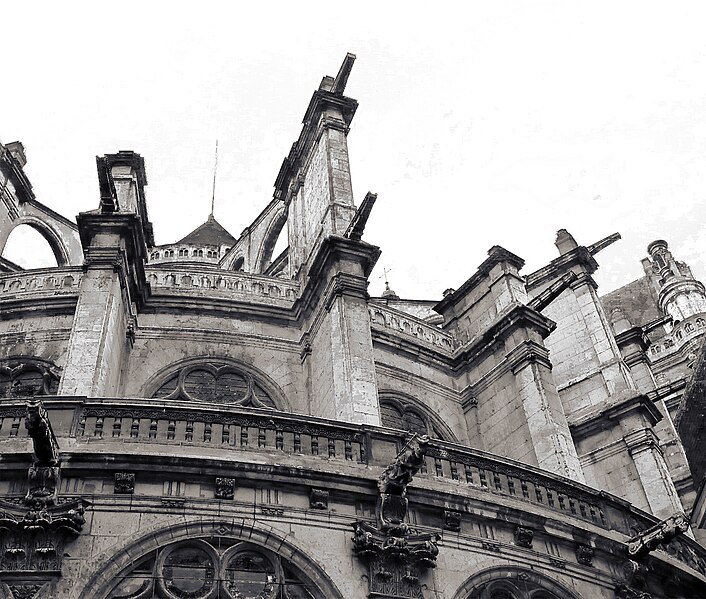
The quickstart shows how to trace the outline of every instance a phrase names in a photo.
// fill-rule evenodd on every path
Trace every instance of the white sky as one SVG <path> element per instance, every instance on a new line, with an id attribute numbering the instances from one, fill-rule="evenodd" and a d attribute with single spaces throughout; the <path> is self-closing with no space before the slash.
<path id="1" fill-rule="evenodd" d="M 556 257 L 555 231 L 565 227 L 584 245 L 619 230 L 624 239 L 600 254 L 597 278 L 603 293 L 639 277 L 647 243 L 664 237 L 678 259 L 687 261 L 700 279 L 706 280 L 706 65 L 705 4 L 701 2 L 452 2 L 259 3 L 122 1 L 118 3 L 7 3 L 1 13 L 3 60 L 0 88 L 0 137 L 5 143 L 18 139 L 26 145 L 27 171 L 38 199 L 67 217 L 97 207 L 99 199 L 94 156 L 129 148 L 145 156 L 148 176 L 147 200 L 158 244 L 177 240 L 205 220 L 209 212 L 215 138 L 220 140 L 215 217 L 236 236 L 268 204 L 281 161 L 298 135 L 306 106 L 323 75 L 335 75 L 347 50 L 358 56 L 345 93 L 361 102 L 349 136 L 354 193 L 358 204 L 369 189 L 380 194 L 363 239 L 382 247 L 383 254 L 371 279 L 371 295 L 383 291 L 382 266 L 391 269 L 390 284 L 403 297 L 438 299 L 445 288 L 458 286 L 475 271 L 492 245 L 499 244 L 527 259 L 526 274 Z M 6 257 L 20 261 L 40 252 L 13 235 Z"/>

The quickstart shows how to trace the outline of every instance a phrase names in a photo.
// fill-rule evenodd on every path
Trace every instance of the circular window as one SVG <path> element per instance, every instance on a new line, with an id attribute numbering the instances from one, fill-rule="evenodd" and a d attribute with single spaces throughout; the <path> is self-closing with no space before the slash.
<path id="1" fill-rule="evenodd" d="M 201 544 L 197 545 L 188 544 L 178 546 L 164 554 L 160 570 L 162 575 L 161 580 L 164 590 L 171 597 L 182 599 L 203 599 L 209 597 L 216 590 L 215 583 L 215 569 L 218 557 Z"/>
<path id="2" fill-rule="evenodd" d="M 260 553 L 249 550 L 242 550 L 235 553 L 227 563 L 225 570 L 224 582 L 227 590 L 234 599 L 268 599 L 275 596 L 276 578 L 275 567 L 269 559 Z"/>

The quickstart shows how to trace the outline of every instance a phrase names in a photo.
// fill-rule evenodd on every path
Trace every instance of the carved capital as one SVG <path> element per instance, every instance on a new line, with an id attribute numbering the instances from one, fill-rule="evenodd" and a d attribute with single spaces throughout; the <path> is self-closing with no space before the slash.
<path id="1" fill-rule="evenodd" d="M 23 572 L 37 572 L 48 573 L 60 571 L 64 546 L 80 533 L 85 522 L 84 513 L 86 502 L 81 500 L 48 509 L 44 504 L 32 505 L 24 514 L 17 510 L 17 506 L 0 502 L 0 572 L 4 573 Z"/>

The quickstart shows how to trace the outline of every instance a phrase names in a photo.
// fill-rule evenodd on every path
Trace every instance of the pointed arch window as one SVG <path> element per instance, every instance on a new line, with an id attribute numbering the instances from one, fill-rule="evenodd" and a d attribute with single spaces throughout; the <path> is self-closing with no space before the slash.
<path id="1" fill-rule="evenodd" d="M 381 421 L 383 426 L 415 433 L 427 435 L 433 438 L 448 440 L 453 440 L 453 434 L 449 431 L 428 412 L 411 401 L 403 397 L 383 394 L 380 398 Z"/>

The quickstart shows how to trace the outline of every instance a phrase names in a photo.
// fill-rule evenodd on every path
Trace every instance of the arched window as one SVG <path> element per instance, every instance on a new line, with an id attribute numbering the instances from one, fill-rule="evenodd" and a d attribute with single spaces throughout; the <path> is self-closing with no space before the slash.
<path id="1" fill-rule="evenodd" d="M 517 567 L 504 568 L 500 567 L 476 574 L 467 581 L 455 596 L 456 599 L 573 599 L 574 595 L 567 589 L 552 580 L 534 572 Z"/>
<path id="2" fill-rule="evenodd" d="M 260 408 L 279 408 L 276 403 L 262 385 L 255 381 L 252 375 L 234 366 L 216 362 L 190 364 L 173 373 L 166 378 L 152 395 L 156 398 L 175 399 Z"/>
<path id="3" fill-rule="evenodd" d="M 279 598 L 316 599 L 324 595 L 297 572 L 294 567 L 278 554 L 247 542 L 236 542 L 232 539 L 212 538 L 173 543 L 150 553 L 136 563 L 126 575 L 121 576 L 108 596 L 112 599 L 131 597 L 158 597 L 166 599 L 204 599 L 216 597 L 251 599 Z M 156 587 L 156 594 L 149 590 Z"/>
<path id="4" fill-rule="evenodd" d="M 233 270 L 238 271 L 242 271 L 244 266 L 244 257 L 242 256 L 235 261 L 233 268 Z"/>
<path id="5" fill-rule="evenodd" d="M 40 358 L 30 357 L 15 357 L 0 361 L 0 397 L 30 397 L 40 395 L 55 395 L 58 389 L 59 379 L 58 370 L 54 364 Z"/>
<path id="6" fill-rule="evenodd" d="M 453 434 L 428 412 L 408 399 L 397 395 L 388 395 L 383 393 L 380 398 L 381 421 L 383 426 L 419 434 L 428 435 L 433 438 L 449 440 L 453 440 Z"/>

